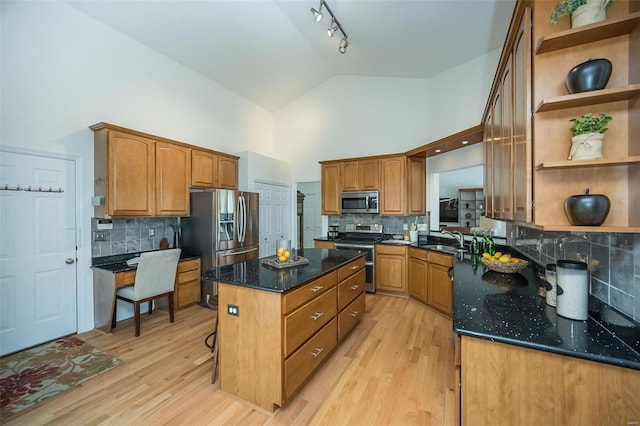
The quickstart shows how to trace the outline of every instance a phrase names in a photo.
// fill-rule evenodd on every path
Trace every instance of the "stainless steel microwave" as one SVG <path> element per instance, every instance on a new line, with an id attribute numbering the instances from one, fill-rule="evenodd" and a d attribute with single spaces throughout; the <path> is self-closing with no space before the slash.
<path id="1" fill-rule="evenodd" d="M 364 191 L 362 192 L 342 192 L 340 199 L 340 208 L 342 214 L 355 213 L 370 213 L 375 214 L 379 213 L 379 191 Z"/>

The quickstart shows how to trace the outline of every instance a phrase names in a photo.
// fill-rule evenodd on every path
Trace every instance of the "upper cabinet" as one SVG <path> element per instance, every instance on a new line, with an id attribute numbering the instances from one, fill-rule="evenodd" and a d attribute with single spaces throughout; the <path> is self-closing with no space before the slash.
<path id="1" fill-rule="evenodd" d="M 550 24 L 550 16 L 557 2 L 541 1 L 518 1 L 484 117 L 485 131 L 485 205 L 487 217 L 525 221 L 542 229 L 590 232 L 640 232 L 640 185 L 633 185 L 640 180 L 640 144 L 637 136 L 640 132 L 640 2 L 625 0 L 613 1 L 605 21 L 571 29 L 569 16 L 562 18 L 557 25 Z M 571 143 L 570 120 L 586 113 L 607 114 L 613 117 L 604 138 L 603 159 L 581 160 L 568 160 Z M 611 199 L 611 210 L 604 224 L 598 227 L 571 226 L 564 212 L 564 202 L 569 196 L 583 193 L 587 187 L 591 193 L 605 194 Z M 613 63 L 613 71 L 606 89 L 570 94 L 564 83 L 571 68 L 591 58 L 606 58 Z"/>
<path id="2" fill-rule="evenodd" d="M 364 159 L 360 160 L 345 161 L 340 163 L 341 169 L 342 191 L 358 191 L 379 190 L 379 171 L 380 165 L 378 159 Z"/>
<path id="3" fill-rule="evenodd" d="M 341 175 L 340 163 L 334 162 L 321 164 L 321 191 L 322 197 L 321 204 L 322 206 L 321 211 L 323 215 L 340 215 L 340 173 Z"/>
<path id="4" fill-rule="evenodd" d="M 190 200 L 189 191 L 191 172 L 191 149 L 183 146 L 157 141 L 156 144 L 156 207 L 155 211 L 157 216 L 186 216 L 190 214 L 189 202 Z"/>
<path id="5" fill-rule="evenodd" d="M 190 145 L 105 123 L 99 123 L 90 127 L 94 132 L 94 165 L 95 183 L 94 194 L 100 201 L 95 208 L 96 216 L 132 217 L 137 216 L 186 216 L 190 215 L 189 196 L 189 186 L 205 188 L 211 187 L 237 189 L 237 163 L 238 157 L 197 148 Z"/>
<path id="6" fill-rule="evenodd" d="M 426 157 L 409 157 L 402 155 L 385 157 L 380 160 L 380 180 L 381 184 L 380 203 L 380 215 L 426 215 Z"/>

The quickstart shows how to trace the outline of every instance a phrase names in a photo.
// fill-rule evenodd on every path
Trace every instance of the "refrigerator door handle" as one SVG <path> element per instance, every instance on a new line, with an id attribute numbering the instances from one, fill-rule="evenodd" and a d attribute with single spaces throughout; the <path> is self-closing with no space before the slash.
<path id="1" fill-rule="evenodd" d="M 243 195 L 242 198 L 242 214 L 243 218 L 242 237 L 242 242 L 244 243 L 246 239 L 247 218 L 247 214 L 246 199 Z"/>
<path id="2" fill-rule="evenodd" d="M 238 228 L 237 232 L 238 238 L 238 242 L 243 243 L 245 239 L 246 223 L 246 206 L 244 196 L 240 195 L 238 197 Z"/>
<path id="3" fill-rule="evenodd" d="M 252 249 L 237 251 L 235 251 L 231 253 L 224 253 L 220 255 L 222 257 L 233 256 L 235 255 L 249 253 L 253 251 L 255 251 L 259 248 L 252 248 Z"/>

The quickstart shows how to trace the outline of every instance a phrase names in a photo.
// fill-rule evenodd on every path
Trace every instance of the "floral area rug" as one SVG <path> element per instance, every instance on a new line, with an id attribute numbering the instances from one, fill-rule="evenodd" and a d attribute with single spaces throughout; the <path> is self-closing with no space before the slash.
<path id="1" fill-rule="evenodd" d="M 0 424 L 5 422 L 19 413 L 41 401 L 61 393 L 70 388 L 86 381 L 120 364 L 120 360 L 111 356 L 74 336 L 69 336 L 42 345 L 9 355 L 0 359 Z"/>

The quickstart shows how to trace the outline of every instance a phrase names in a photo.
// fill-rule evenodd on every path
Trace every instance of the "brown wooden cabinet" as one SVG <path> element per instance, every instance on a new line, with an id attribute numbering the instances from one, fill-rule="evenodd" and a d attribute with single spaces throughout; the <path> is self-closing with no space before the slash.
<path id="1" fill-rule="evenodd" d="M 407 294 L 407 247 L 376 244 L 375 262 L 376 284 L 376 290 L 384 292 L 390 292 L 403 294 Z"/>
<path id="2" fill-rule="evenodd" d="M 409 258 L 408 265 L 408 281 L 409 295 L 414 298 L 426 304 L 428 303 L 427 280 L 428 276 L 427 269 L 427 250 L 411 247 L 410 247 L 408 249 Z"/>
<path id="3" fill-rule="evenodd" d="M 191 158 L 192 165 L 191 170 L 191 186 L 197 188 L 216 188 L 218 180 L 218 158 L 214 153 L 196 149 L 192 149 Z"/>
<path id="4" fill-rule="evenodd" d="M 225 155 L 218 155 L 218 188 L 237 190 L 238 188 L 238 159 L 239 158 Z"/>
<path id="5" fill-rule="evenodd" d="M 522 1 L 517 2 L 498 70 L 483 119 L 485 126 L 485 203 L 487 216 L 531 223 L 544 230 L 592 232 L 634 232 L 640 230 L 640 215 L 634 214 L 640 207 L 640 186 L 632 184 L 640 177 L 640 145 L 634 142 L 640 130 L 640 23 L 640 2 L 626 0 L 616 1 L 607 12 L 607 20 L 582 27 L 570 28 L 570 18 L 562 19 L 556 26 L 549 22 L 555 3 L 538 0 L 532 2 Z M 614 117 L 605 136 L 602 159 L 584 160 L 567 160 L 571 146 L 570 119 L 590 112 L 594 114 L 606 113 Z M 612 208 L 604 224 L 599 227 L 572 227 L 564 211 L 564 201 L 571 195 L 583 193 L 587 187 L 594 193 L 607 194 L 612 200 Z M 604 57 L 612 62 L 614 71 L 605 89 L 569 95 L 565 85 L 566 74 L 575 66 L 590 58 Z"/>
<path id="6" fill-rule="evenodd" d="M 189 191 L 191 172 L 191 149 L 183 146 L 158 141 L 155 145 L 156 155 L 156 203 L 155 216 L 188 216 L 190 212 L 189 201 L 190 203 Z"/>
<path id="7" fill-rule="evenodd" d="M 380 159 L 380 180 L 381 184 L 380 205 L 380 215 L 426 215 L 426 159 L 421 157 L 391 156 Z"/>
<path id="8" fill-rule="evenodd" d="M 451 255 L 448 255 L 429 251 L 427 259 L 427 277 L 428 289 L 427 293 L 428 305 L 448 316 L 452 316 L 453 306 L 453 260 Z"/>
<path id="9" fill-rule="evenodd" d="M 334 162 L 333 163 L 321 164 L 321 188 L 322 198 L 321 205 L 322 215 L 340 215 L 340 191 L 341 185 L 340 172 L 341 174 L 340 163 Z"/>
<path id="10" fill-rule="evenodd" d="M 181 309 L 185 307 L 190 306 L 200 301 L 201 297 L 201 287 L 200 283 L 201 271 L 201 262 L 200 257 L 196 259 L 186 260 L 178 263 L 174 296 L 174 307 L 177 309 Z"/>
<path id="11" fill-rule="evenodd" d="M 637 423 L 640 418 L 640 405 L 637 400 L 640 393 L 640 371 L 543 351 L 481 339 L 464 335 L 456 339 L 456 375 L 457 405 L 460 409 L 461 425 L 510 425 L 533 424 L 558 425 L 624 425 Z"/>
<path id="12" fill-rule="evenodd" d="M 292 291 L 282 294 L 223 283 L 219 284 L 219 306 L 235 305 L 239 307 L 239 316 L 223 315 L 219 317 L 219 334 L 227 337 L 220 340 L 220 383 L 221 389 L 268 410 L 273 411 L 287 402 L 311 376 L 339 343 L 357 324 L 365 310 L 365 293 L 364 256 L 343 266 Z"/>
<path id="13" fill-rule="evenodd" d="M 379 159 L 364 159 L 362 160 L 358 160 L 344 161 L 340 163 L 341 169 L 342 191 L 354 191 L 377 190 L 379 189 Z"/>
<path id="14" fill-rule="evenodd" d="M 314 248 L 330 249 L 334 249 L 336 244 L 332 241 L 314 240 Z"/>
<path id="15" fill-rule="evenodd" d="M 155 168 L 156 155 L 155 148 L 155 141 L 146 137 L 100 126 L 94 129 L 95 185 L 94 195 L 98 197 L 104 197 L 102 205 L 96 207 L 96 216 L 151 216 L 155 214 L 156 183 Z"/>

